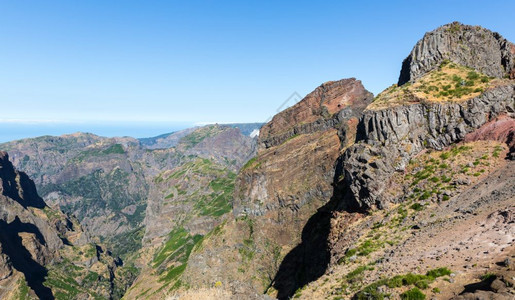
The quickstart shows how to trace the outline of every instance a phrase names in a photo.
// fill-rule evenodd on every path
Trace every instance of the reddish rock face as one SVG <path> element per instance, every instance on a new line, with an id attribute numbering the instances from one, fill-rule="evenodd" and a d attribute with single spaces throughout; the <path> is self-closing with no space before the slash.
<path id="1" fill-rule="evenodd" d="M 311 133 L 324 130 L 335 125 L 341 121 L 337 119 L 348 118 L 349 115 L 357 115 L 373 100 L 373 95 L 365 89 L 360 81 L 353 78 L 327 82 L 318 87 L 301 101 L 293 106 L 276 115 L 271 121 L 263 126 L 260 131 L 260 145 L 266 148 L 280 144 L 291 137 L 297 135 Z M 342 111 L 346 112 L 340 118 L 336 115 Z"/>
<path id="2" fill-rule="evenodd" d="M 514 65 L 511 71 L 510 75 L 510 79 L 515 79 L 515 65 Z M 515 56 L 515 45 L 512 44 L 510 48 L 510 53 L 513 55 L 511 56 Z"/>
<path id="3" fill-rule="evenodd" d="M 198 282 L 208 281 L 212 278 L 218 278 L 222 281 L 238 281 L 238 286 L 242 289 L 261 291 L 263 283 L 256 279 L 265 274 L 273 278 L 278 271 L 279 264 L 270 253 L 271 249 L 284 255 L 291 250 L 297 253 L 303 249 L 292 250 L 301 240 L 305 244 L 316 244 L 323 248 L 322 239 L 329 226 L 312 227 L 306 225 L 316 212 L 330 202 L 334 189 L 335 163 L 344 149 L 350 145 L 355 139 L 359 117 L 368 104 L 372 102 L 374 96 L 364 88 L 360 81 L 353 78 L 323 83 L 301 101 L 277 115 L 261 129 L 259 138 L 260 148 L 256 156 L 244 166 L 236 178 L 233 205 L 233 214 L 238 217 L 224 227 L 224 233 L 203 243 L 205 253 L 216 252 L 218 261 L 207 270 L 202 262 L 206 254 L 192 254 L 184 278 Z M 251 245 L 243 240 L 250 235 L 252 240 L 252 250 L 257 254 L 243 260 L 245 272 L 241 272 L 241 245 Z M 286 290 L 295 288 L 287 285 L 295 282 L 287 273 L 279 277 L 287 279 L 281 285 Z M 312 231 L 317 231 L 316 238 L 309 238 L 304 242 L 303 233 Z M 325 217 L 317 215 L 310 224 L 318 223 L 318 218 L 328 221 Z M 325 259 L 325 252 L 319 255 L 321 259 Z M 293 265 L 298 262 L 294 258 Z"/>
<path id="4" fill-rule="evenodd" d="M 341 148 L 349 145 L 354 140 L 358 118 L 366 107 L 373 100 L 373 95 L 364 88 L 361 81 L 352 78 L 327 82 L 318 87 L 298 103 L 276 115 L 271 121 L 262 127 L 260 134 L 260 142 L 261 146 L 254 164 L 242 170 L 237 181 L 237 194 L 234 201 L 234 210 L 236 214 L 244 213 L 252 215 L 261 215 L 270 210 L 280 210 L 287 207 L 294 212 L 314 199 L 318 199 L 320 205 L 328 201 L 332 193 L 332 184 L 334 173 L 334 164 L 340 153 Z"/>
<path id="5" fill-rule="evenodd" d="M 465 142 L 469 142 L 481 140 L 490 140 L 502 142 L 507 143 L 510 148 L 515 147 L 515 140 L 513 136 L 515 133 L 515 119 L 508 117 L 510 116 L 503 115 L 485 124 L 478 129 L 466 135 L 464 139 Z"/>

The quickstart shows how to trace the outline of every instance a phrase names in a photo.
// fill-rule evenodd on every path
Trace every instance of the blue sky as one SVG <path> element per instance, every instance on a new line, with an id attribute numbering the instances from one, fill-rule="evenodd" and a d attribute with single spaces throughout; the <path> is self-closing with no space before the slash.
<path id="1" fill-rule="evenodd" d="M 376 94 L 397 80 L 402 60 L 425 32 L 455 20 L 468 24 L 481 25 L 498 32 L 515 42 L 515 3 L 511 1 L 423 1 L 182 1 L 0 1 L 0 141 L 44 134 L 61 134 L 80 130 L 105 135 L 151 136 L 199 123 L 220 122 L 257 122 L 267 120 L 291 94 L 296 92 L 303 96 L 325 81 L 354 77 L 362 80 L 366 88 Z"/>

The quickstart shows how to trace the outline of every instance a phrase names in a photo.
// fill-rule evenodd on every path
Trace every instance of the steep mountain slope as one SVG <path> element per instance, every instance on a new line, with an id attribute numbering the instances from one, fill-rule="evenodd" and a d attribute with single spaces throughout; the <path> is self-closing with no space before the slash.
<path id="1" fill-rule="evenodd" d="M 403 64 L 399 82 L 376 97 L 372 103 L 363 87 L 353 80 L 326 83 L 293 107 L 279 114 L 261 128 L 258 155 L 247 163 L 237 177 L 233 209 L 235 219 L 229 219 L 194 247 L 181 277 L 182 287 L 176 292 L 179 296 L 183 289 L 199 290 L 214 287 L 237 298 L 267 298 L 262 293 L 282 299 L 292 297 L 310 299 L 334 298 L 381 299 L 387 297 L 422 300 L 424 294 L 446 299 L 462 293 L 464 298 L 489 293 L 501 298 L 513 296 L 512 269 L 514 223 L 512 217 L 515 200 L 513 165 L 515 125 L 515 83 L 510 76 L 514 66 L 512 45 L 498 34 L 478 27 L 452 23 L 425 35 Z M 485 277 L 481 284 L 477 278 L 489 271 L 496 273 Z M 457 237 L 448 234 L 454 231 L 458 233 Z"/>
<path id="2" fill-rule="evenodd" d="M 148 150 L 134 138 L 106 138 L 81 133 L 59 137 L 45 137 L 16 141 L 0 145 L 0 149 L 10 152 L 14 165 L 36 178 L 35 183 L 45 200 L 78 217 L 82 225 L 95 235 L 117 246 L 127 234 L 141 236 L 143 222 L 148 201 L 154 184 L 153 177 L 164 170 L 178 166 L 191 160 L 190 155 L 217 161 L 235 171 L 251 156 L 254 148 L 253 140 L 240 134 L 237 129 L 215 125 L 188 130 L 178 141 L 175 148 Z M 115 246 L 116 249 L 127 249 Z"/>
<path id="3" fill-rule="evenodd" d="M 175 132 L 160 135 L 155 137 L 147 138 L 142 138 L 138 139 L 143 147 L 150 149 L 165 149 L 175 147 L 182 138 L 188 135 L 198 128 L 193 127 L 189 128 Z"/>
<path id="4" fill-rule="evenodd" d="M 111 239 L 137 228 L 143 219 L 145 207 L 145 198 L 148 191 L 148 185 L 145 178 L 144 165 L 137 161 L 144 154 L 136 152 L 140 150 L 137 141 L 130 138 L 119 138 L 109 139 L 83 133 L 59 137 L 45 137 L 16 141 L 0 145 L 1 149 L 9 152 L 16 167 L 28 173 L 31 177 L 36 178 L 35 182 L 43 198 L 50 204 L 60 206 L 63 211 L 68 212 L 78 217 L 82 225 L 88 230 L 103 238 Z"/>
<path id="5" fill-rule="evenodd" d="M 97 297 L 108 298 L 119 298 L 126 288 L 127 282 L 118 278 L 124 271 L 104 248 L 91 242 L 76 220 L 69 218 L 58 210 L 50 208 L 38 195 L 34 184 L 26 174 L 15 170 L 6 152 L 0 152 L 0 228 L 0 274 L 0 299 L 60 299 Z"/>
<path id="6" fill-rule="evenodd" d="M 191 250 L 201 242 L 203 238 L 225 219 L 232 209 L 232 202 L 236 173 L 241 167 L 254 153 L 256 144 L 254 140 L 240 134 L 238 129 L 215 125 L 198 129 L 181 140 L 177 145 L 177 151 L 188 154 L 179 165 L 164 167 L 153 179 L 153 186 L 149 198 L 146 212 L 144 242 L 146 246 L 142 249 L 138 263 L 143 267 L 140 275 L 126 295 L 127 299 L 146 297 L 159 299 L 171 289 L 177 288 L 181 285 L 180 276 L 186 267 Z"/>
<path id="7" fill-rule="evenodd" d="M 98 241 L 104 241 L 114 254 L 122 257 L 129 272 L 124 273 L 130 282 L 139 271 L 135 268 L 152 271 L 151 263 L 156 252 L 174 231 L 190 232 L 194 234 L 205 234 L 220 222 L 222 216 L 231 210 L 231 198 L 236 171 L 254 154 L 256 146 L 255 139 L 242 135 L 238 129 L 228 126 L 213 125 L 194 129 L 179 139 L 175 148 L 161 149 L 148 149 L 133 138 L 104 138 L 89 134 L 77 134 L 58 137 L 46 137 L 17 141 L 0 145 L 0 149 L 10 150 L 14 157 L 14 164 L 40 179 L 36 183 L 45 200 L 76 216 L 92 237 Z M 164 268 L 170 263 L 167 259 L 160 268 Z"/>
<path id="8" fill-rule="evenodd" d="M 329 242 L 331 253 L 331 263 L 326 275 L 295 293 L 300 298 L 308 299 L 319 298 L 367 298 L 380 299 L 388 294 L 393 298 L 399 298 L 404 291 L 417 287 L 430 298 L 449 299 L 465 291 L 473 291 L 474 284 L 482 289 L 478 283 L 485 274 L 494 274 L 500 279 L 512 277 L 513 266 L 503 266 L 502 262 L 515 256 L 513 218 L 515 187 L 514 162 L 505 159 L 509 151 L 505 143 L 494 141 L 478 141 L 457 145 L 441 151 L 427 151 L 414 158 L 403 173 L 394 174 L 387 194 L 398 199 L 399 204 L 389 204 L 387 208 L 372 214 L 362 214 L 356 219 L 348 212 L 339 212 L 333 217 Z M 448 268 L 442 277 L 418 277 L 438 268 Z M 510 289 L 499 289 L 503 294 Z"/>
<path id="9" fill-rule="evenodd" d="M 323 277 L 295 293 L 298 298 L 345 298 L 368 299 L 424 297 L 471 299 L 478 296 L 513 299 L 513 267 L 509 261 L 515 254 L 513 235 L 515 231 L 512 215 L 515 208 L 514 171 L 513 161 L 515 126 L 513 116 L 515 101 L 515 81 L 501 78 L 507 76 L 494 70 L 511 70 L 514 62 L 494 55 L 485 60 L 493 59 L 487 70 L 475 55 L 485 57 L 498 50 L 498 44 L 486 43 L 465 52 L 445 52 L 446 43 L 458 36 L 465 40 L 478 32 L 503 40 L 499 35 L 481 28 L 452 23 L 429 33 L 416 45 L 408 60 L 412 69 L 406 70 L 406 60 L 403 66 L 400 83 L 407 72 L 412 74 L 411 81 L 399 87 L 393 87 L 380 94 L 365 110 L 359 122 L 356 143 L 346 150 L 338 166 L 342 171 L 336 184 L 344 211 L 336 212 L 332 219 L 328 243 L 331 255 L 329 269 Z M 427 38 L 439 36 L 436 41 Z M 503 45 L 512 45 L 504 40 Z"/>
<path id="10" fill-rule="evenodd" d="M 181 279 L 185 285 L 193 288 L 213 286 L 218 282 L 239 297 L 256 297 L 272 288 L 274 277 L 284 256 L 302 240 L 301 230 L 304 225 L 318 208 L 327 204 L 333 191 L 334 164 L 341 152 L 355 137 L 357 118 L 361 112 L 372 100 L 372 94 L 365 90 L 359 81 L 352 79 L 325 83 L 316 89 L 296 105 L 277 115 L 260 130 L 258 155 L 245 165 L 236 179 L 233 208 L 236 219 L 230 219 L 223 225 L 203 239 L 202 244 L 194 249 Z M 316 253 L 314 250 L 312 259 L 326 260 L 325 252 Z M 324 270 L 309 270 L 320 274 Z"/>

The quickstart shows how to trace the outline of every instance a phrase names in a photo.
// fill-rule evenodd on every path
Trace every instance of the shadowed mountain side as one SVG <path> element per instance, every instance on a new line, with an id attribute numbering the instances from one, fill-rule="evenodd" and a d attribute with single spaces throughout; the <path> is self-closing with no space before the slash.
<path id="1" fill-rule="evenodd" d="M 35 234 L 36 238 L 42 245 L 46 244 L 42 234 L 35 225 L 28 223 L 22 223 L 17 216 L 14 221 L 10 223 L 0 220 L 0 243 L 5 254 L 9 257 L 13 267 L 24 274 L 26 280 L 29 287 L 35 292 L 39 299 L 54 299 L 52 291 L 43 284 L 48 273 L 46 268 L 42 266 L 32 258 L 31 254 L 25 247 L 19 234 L 23 232 Z"/>
<path id="2" fill-rule="evenodd" d="M 272 286 L 278 291 L 277 296 L 278 299 L 288 299 L 293 296 L 296 290 L 319 278 L 324 275 L 331 261 L 331 254 L 329 244 L 329 237 L 331 230 L 331 220 L 333 217 L 333 212 L 344 210 L 350 212 L 355 212 L 356 207 L 351 206 L 351 202 L 343 201 L 342 196 L 345 195 L 345 188 L 341 185 L 333 184 L 333 195 L 330 201 L 318 209 L 316 213 L 308 220 L 302 231 L 302 240 L 300 244 L 294 248 L 285 256 L 273 281 Z M 339 158 L 335 164 L 335 169 L 334 182 L 336 183 L 338 179 L 343 173 L 342 165 Z"/>
<path id="3" fill-rule="evenodd" d="M 44 208 L 46 205 L 42 198 L 38 194 L 34 182 L 23 172 L 16 172 L 12 164 L 7 162 L 0 167 L 0 192 L 21 204 L 25 208 L 27 207 Z M 0 151 L 0 160 L 8 161 L 9 157 L 6 152 Z"/>
<path id="4" fill-rule="evenodd" d="M 288 253 L 283 260 L 272 284 L 273 287 L 278 291 L 277 296 L 278 299 L 289 299 L 295 292 L 299 288 L 311 282 L 316 280 L 325 273 L 330 261 L 330 252 L 327 244 L 327 240 L 330 230 L 330 223 L 332 207 L 334 207 L 335 203 L 332 199 L 331 201 L 319 209 L 308 221 L 304 227 L 302 233 L 302 242 Z"/>

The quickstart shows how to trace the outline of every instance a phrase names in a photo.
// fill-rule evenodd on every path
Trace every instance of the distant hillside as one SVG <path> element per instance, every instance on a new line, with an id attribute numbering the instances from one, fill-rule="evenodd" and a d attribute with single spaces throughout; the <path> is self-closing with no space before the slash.
<path id="1" fill-rule="evenodd" d="M 174 147 L 178 144 L 181 139 L 200 127 L 194 127 L 175 132 L 162 134 L 156 137 L 142 138 L 138 139 L 143 146 L 149 149 L 162 149 Z M 259 130 L 264 123 L 235 123 L 233 124 L 220 124 L 220 126 L 225 126 L 239 129 L 241 133 L 246 136 L 250 136 L 254 130 Z"/>
<path id="2" fill-rule="evenodd" d="M 219 218 L 231 210 L 231 194 L 218 192 L 218 184 L 233 184 L 235 174 L 244 163 L 254 155 L 256 140 L 241 134 L 238 129 L 214 125 L 183 130 L 175 143 L 175 147 L 160 149 L 148 149 L 139 140 L 132 138 L 108 138 L 82 133 L 57 137 L 47 136 L 0 144 L 0 150 L 9 151 L 14 165 L 34 178 L 38 191 L 47 202 L 76 217 L 88 233 L 98 241 L 105 242 L 114 254 L 121 256 L 125 262 L 141 267 L 147 264 L 148 260 L 139 258 L 139 251 L 153 251 L 165 240 L 168 233 L 180 227 L 197 234 L 205 234 L 220 222 Z M 170 215 L 179 216 L 180 222 L 174 221 L 170 223 Z M 196 203 L 201 195 L 205 204 L 200 206 Z M 195 176 L 191 177 L 196 166 Z"/>
<path id="3" fill-rule="evenodd" d="M 239 129 L 243 135 L 250 136 L 253 131 L 255 130 L 259 130 L 264 124 L 265 123 L 233 123 L 229 124 L 222 124 L 222 125 L 231 127 Z"/>

